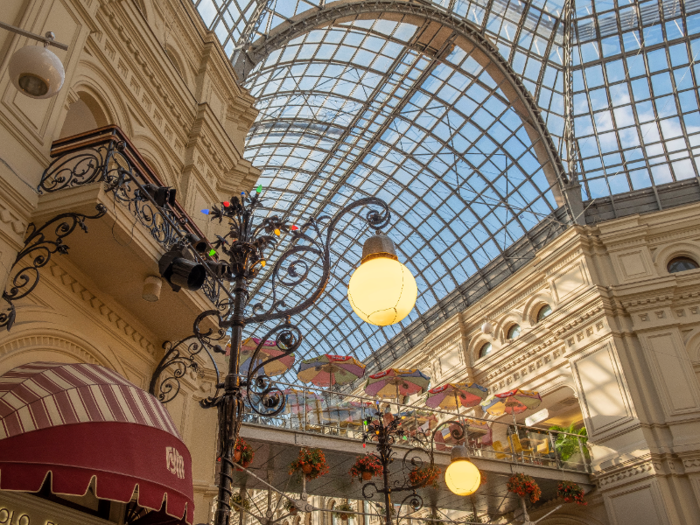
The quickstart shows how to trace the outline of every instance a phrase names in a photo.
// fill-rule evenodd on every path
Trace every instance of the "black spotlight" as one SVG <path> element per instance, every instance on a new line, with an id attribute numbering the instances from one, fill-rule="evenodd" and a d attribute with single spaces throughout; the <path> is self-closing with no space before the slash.
<path id="1" fill-rule="evenodd" d="M 196 235 L 192 233 L 186 234 L 186 238 L 195 251 L 201 254 L 209 252 L 209 246 L 207 242 L 202 240 Z"/>
<path id="2" fill-rule="evenodd" d="M 167 202 L 171 207 L 175 205 L 176 197 L 176 189 L 168 187 L 163 187 L 152 184 L 147 184 L 142 187 L 146 193 L 151 196 L 159 207 L 163 207 Z"/>
<path id="3" fill-rule="evenodd" d="M 176 293 L 182 288 L 197 292 L 203 285 L 207 274 L 206 269 L 203 265 L 189 259 L 183 248 L 175 247 L 161 257 L 159 264 L 159 270 L 162 277 L 166 279 Z"/>

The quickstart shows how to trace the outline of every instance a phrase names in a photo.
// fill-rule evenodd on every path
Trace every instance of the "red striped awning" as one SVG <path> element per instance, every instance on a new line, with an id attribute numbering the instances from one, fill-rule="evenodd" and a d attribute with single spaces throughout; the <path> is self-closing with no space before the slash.
<path id="1" fill-rule="evenodd" d="M 17 367 L 0 376 L 0 490 L 38 492 L 50 472 L 52 491 L 57 494 L 84 495 L 93 479 L 98 498 L 128 503 L 138 485 L 138 505 L 156 511 L 162 508 L 169 515 L 192 525 L 194 516 L 191 457 L 167 411 L 155 398 L 112 371 L 97 365 L 37 362 Z"/>

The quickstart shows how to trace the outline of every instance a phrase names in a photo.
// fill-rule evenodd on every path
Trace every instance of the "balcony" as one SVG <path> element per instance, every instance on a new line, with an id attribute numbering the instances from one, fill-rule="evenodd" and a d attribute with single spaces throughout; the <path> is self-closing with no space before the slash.
<path id="1" fill-rule="evenodd" d="M 418 457 L 425 461 L 429 457 L 419 449 L 430 449 L 430 439 L 440 423 L 457 419 L 467 426 L 467 439 L 454 440 L 449 424 L 435 435 L 435 462 L 444 471 L 450 462 L 450 452 L 457 443 L 467 446 L 472 460 L 488 480 L 473 497 L 474 506 L 480 515 L 502 516 L 519 509 L 520 501 L 506 490 L 506 483 L 512 474 L 522 472 L 534 477 L 542 489 L 544 501 L 555 498 L 558 482 L 562 480 L 572 481 L 589 490 L 593 487 L 589 477 L 591 458 L 585 439 L 578 435 L 549 431 L 525 425 L 516 425 L 427 408 L 420 402 L 410 405 L 377 401 L 371 398 L 278 382 L 287 399 L 284 413 L 274 418 L 259 417 L 250 407 L 251 400 L 246 398 L 248 409 L 240 435 L 257 450 L 251 473 L 237 472 L 234 484 L 262 490 L 266 490 L 265 482 L 289 492 L 302 492 L 301 483 L 288 477 L 287 467 L 296 456 L 300 446 L 322 447 L 331 468 L 328 475 L 306 484 L 308 494 L 362 500 L 361 483 L 351 483 L 348 473 L 357 456 L 374 450 L 373 444 L 362 445 L 362 419 L 368 416 L 375 417 L 378 409 L 386 419 L 401 417 L 401 428 L 406 431 L 406 439 L 397 443 L 395 460 L 390 482 L 401 483 L 410 466 L 402 472 L 402 460 Z M 425 501 L 442 509 L 465 510 L 464 498 L 453 494 L 441 483 L 439 488 L 421 489 Z M 564 441 L 579 451 L 564 457 L 560 453 Z M 372 499 L 379 501 L 383 498 L 381 494 Z"/>
<path id="2" fill-rule="evenodd" d="M 220 291 L 215 281 L 210 276 L 198 292 L 183 290 L 176 293 L 164 281 L 159 301 L 149 302 L 141 297 L 146 276 L 159 275 L 158 261 L 167 250 L 190 233 L 204 240 L 204 236 L 178 203 L 158 207 L 142 188 L 146 184 L 163 185 L 160 179 L 147 164 L 133 145 L 117 126 L 109 126 L 53 142 L 51 153 L 52 162 L 43 175 L 38 189 L 41 196 L 32 220 L 38 227 L 60 214 L 69 213 L 95 214 L 98 206 L 103 205 L 107 211 L 101 218 L 84 221 L 89 234 L 76 231 L 66 238 L 70 263 L 84 275 L 86 288 L 103 293 L 119 303 L 159 341 L 180 339 L 190 335 L 195 317 L 204 311 L 214 309 Z"/>

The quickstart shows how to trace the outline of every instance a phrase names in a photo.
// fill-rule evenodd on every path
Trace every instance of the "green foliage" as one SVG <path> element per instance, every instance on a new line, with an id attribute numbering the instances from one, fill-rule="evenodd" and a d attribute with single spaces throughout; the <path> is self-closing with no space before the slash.
<path id="1" fill-rule="evenodd" d="M 248 499 L 244 499 L 241 495 L 239 491 L 231 495 L 230 502 L 233 508 L 233 510 L 237 511 L 241 509 L 245 510 L 249 510 L 250 506 L 250 503 Z"/>
<path id="2" fill-rule="evenodd" d="M 573 436 L 562 434 L 556 436 L 555 446 L 559 456 L 562 461 L 567 461 L 576 454 L 580 453 L 578 439 Z M 590 457 L 589 451 L 585 445 L 587 441 L 587 432 L 584 425 L 578 431 L 573 423 L 568 428 L 555 425 L 549 428 L 550 431 L 557 432 L 565 432 L 571 434 L 575 434 L 582 437 L 580 438 L 583 451 L 586 458 Z"/>
<path id="3" fill-rule="evenodd" d="M 333 515 L 337 518 L 344 520 L 348 520 L 347 519 L 354 516 L 345 512 L 355 512 L 353 508 L 347 503 L 343 503 L 334 507 L 333 511 L 340 511 L 338 512 L 333 512 Z"/>

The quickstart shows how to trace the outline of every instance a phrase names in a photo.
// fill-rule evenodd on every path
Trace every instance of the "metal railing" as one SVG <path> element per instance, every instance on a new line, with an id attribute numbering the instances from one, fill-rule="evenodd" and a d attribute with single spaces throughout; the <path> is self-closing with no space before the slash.
<path id="1" fill-rule="evenodd" d="M 244 395 L 247 413 L 244 417 L 244 423 L 292 430 L 315 434 L 342 437 L 362 441 L 363 435 L 363 420 L 368 417 L 384 417 L 386 421 L 398 417 L 402 418 L 401 428 L 405 430 L 407 447 L 419 442 L 426 442 L 440 423 L 457 419 L 467 430 L 467 435 L 456 442 L 448 424 L 436 436 L 434 445 L 436 450 L 449 452 L 456 444 L 465 445 L 474 457 L 538 466 L 560 470 L 591 472 L 591 456 L 586 436 L 475 417 L 462 413 L 431 409 L 423 405 L 421 398 L 415 404 L 404 404 L 312 387 L 302 387 L 298 385 L 276 381 L 286 397 L 286 405 L 283 414 L 270 418 L 258 416 L 249 406 L 250 400 Z M 252 402 L 256 402 L 255 397 L 251 394 Z"/>
<path id="2" fill-rule="evenodd" d="M 104 183 L 106 191 L 111 193 L 115 201 L 126 207 L 159 244 L 167 250 L 181 241 L 188 233 L 206 241 L 206 237 L 196 225 L 178 202 L 158 206 L 144 189 L 145 185 L 165 186 L 161 180 L 118 126 L 111 125 L 55 141 L 52 145 L 50 156 L 54 159 L 44 172 L 37 189 L 39 193 L 49 193 L 96 183 Z M 219 299 L 219 284 L 208 273 L 202 291 L 212 303 L 217 304 Z"/>

